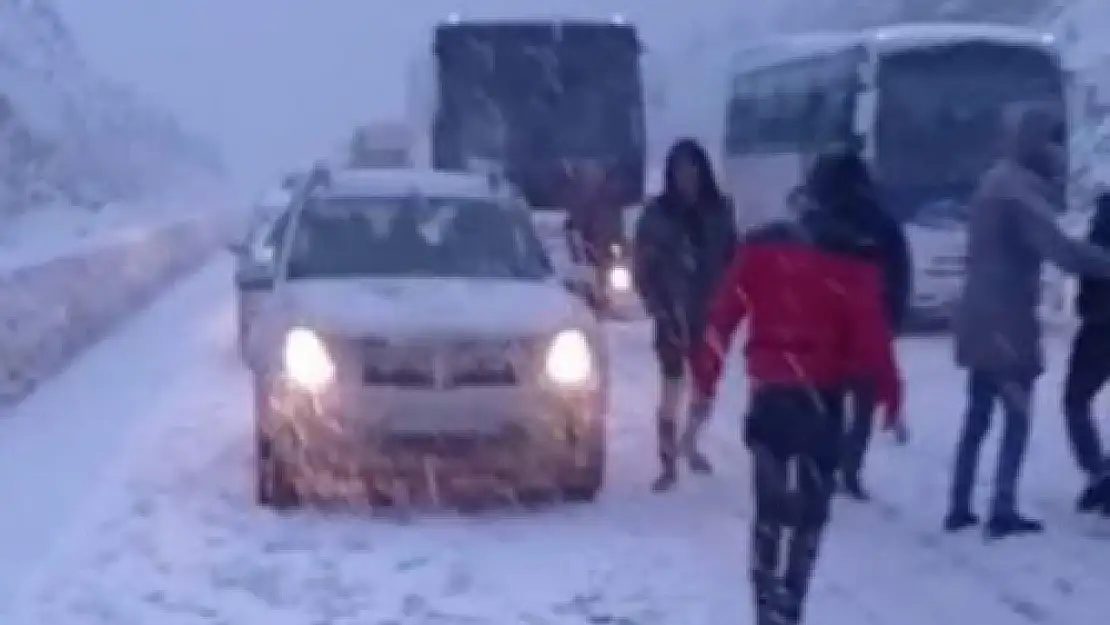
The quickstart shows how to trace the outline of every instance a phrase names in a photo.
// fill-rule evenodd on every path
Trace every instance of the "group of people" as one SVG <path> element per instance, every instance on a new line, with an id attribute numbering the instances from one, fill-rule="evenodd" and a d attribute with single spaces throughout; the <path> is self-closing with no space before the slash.
<path id="1" fill-rule="evenodd" d="M 903 382 L 893 346 L 905 321 L 911 264 L 902 228 L 883 207 L 866 163 L 851 150 L 831 150 L 816 157 L 799 189 L 789 199 L 791 217 L 738 234 L 733 207 L 716 183 L 705 151 L 692 139 L 675 143 L 666 160 L 664 190 L 644 209 L 634 241 L 635 284 L 654 323 L 654 346 L 663 381 L 657 419 L 661 471 L 652 488 L 663 493 L 676 485 L 683 462 L 694 473 L 711 473 L 713 465 L 698 446 L 699 433 L 711 415 L 718 382 L 737 326 L 746 321 L 745 369 L 751 383 L 743 436 L 752 457 L 755 509 L 751 548 L 751 571 L 758 623 L 798 623 L 836 487 L 860 500 L 869 498 L 859 475 L 875 417 L 904 440 Z M 984 175 L 969 203 L 967 278 L 953 321 L 957 364 L 968 371 L 968 406 L 956 453 L 946 529 L 955 532 L 979 524 L 971 501 L 980 450 L 995 402 L 1001 403 L 1005 420 L 993 501 L 984 531 L 990 539 L 1039 532 L 1043 525 L 1018 511 L 1017 484 L 1028 440 L 1032 391 L 1044 368 L 1038 310 L 1042 262 L 1048 261 L 1083 277 L 1077 307 L 1083 324 L 1076 337 L 1064 392 L 1064 414 L 1079 465 L 1091 478 L 1079 499 L 1078 508 L 1110 515 L 1110 469 L 1092 421 L 1091 402 L 1110 375 L 1110 283 L 1110 235 L 1110 194 L 1099 199 L 1090 243 L 1066 237 L 1055 219 L 1063 205 L 1064 125 L 1048 110 L 1022 105 L 1008 114 L 1004 156 Z M 681 401 L 687 384 L 693 388 L 688 404 Z"/>

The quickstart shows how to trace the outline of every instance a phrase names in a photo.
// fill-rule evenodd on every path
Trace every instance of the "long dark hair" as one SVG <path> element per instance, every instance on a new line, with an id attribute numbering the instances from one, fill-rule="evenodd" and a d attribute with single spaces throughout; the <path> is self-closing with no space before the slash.
<path id="1" fill-rule="evenodd" d="M 678 163 L 685 159 L 698 167 L 700 187 L 698 194 L 698 204 L 705 206 L 720 206 L 724 204 L 724 197 L 715 178 L 711 163 L 707 153 L 697 141 L 691 138 L 684 138 L 679 140 L 670 148 L 665 162 L 663 190 L 660 198 L 666 203 L 675 204 L 682 202 L 681 195 L 678 191 L 675 177 L 675 173 Z"/>

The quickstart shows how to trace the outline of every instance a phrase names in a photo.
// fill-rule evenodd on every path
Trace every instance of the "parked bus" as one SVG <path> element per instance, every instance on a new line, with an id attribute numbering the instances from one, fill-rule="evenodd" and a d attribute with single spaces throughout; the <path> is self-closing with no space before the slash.
<path id="1" fill-rule="evenodd" d="M 410 76 L 409 109 L 414 118 L 416 163 L 438 169 L 471 170 L 495 167 L 520 190 L 534 208 L 561 208 L 571 166 L 578 160 L 602 165 L 622 206 L 638 204 L 643 200 L 646 151 L 645 109 L 641 67 L 642 46 L 634 26 L 621 20 L 464 20 L 453 17 L 433 28 L 431 39 L 423 44 Z"/>
<path id="2" fill-rule="evenodd" d="M 859 149 L 872 166 L 888 208 L 905 224 L 915 266 L 911 307 L 921 314 L 947 316 L 962 283 L 966 256 L 966 203 L 981 174 L 996 159 L 1001 116 L 1008 104 L 1033 101 L 1057 108 L 1066 118 L 1068 78 L 1052 36 L 1020 28 L 966 24 L 916 24 L 853 33 L 788 37 L 738 53 L 731 72 L 725 125 L 724 170 L 726 188 L 736 199 L 738 215 L 750 226 L 782 216 L 788 197 L 816 152 L 835 146 Z"/>

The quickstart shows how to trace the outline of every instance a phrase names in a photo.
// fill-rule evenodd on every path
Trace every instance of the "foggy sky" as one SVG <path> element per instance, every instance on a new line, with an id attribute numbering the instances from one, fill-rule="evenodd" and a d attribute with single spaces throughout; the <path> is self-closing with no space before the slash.
<path id="1" fill-rule="evenodd" d="M 172 110 L 189 126 L 216 140 L 237 172 L 253 180 L 311 159 L 335 146 L 357 122 L 403 115 L 404 77 L 408 64 L 433 22 L 454 11 L 466 16 L 604 16 L 618 11 L 637 22 L 652 53 L 667 59 L 677 58 L 675 50 L 697 58 L 683 73 L 686 83 L 677 85 L 671 97 L 679 132 L 705 133 L 694 126 L 706 123 L 705 100 L 720 97 L 703 76 L 712 64 L 699 60 L 706 54 L 727 54 L 721 26 L 734 23 L 740 38 L 751 25 L 739 20 L 752 4 L 726 0 L 689 0 L 679 3 L 632 0 L 410 0 L 406 2 L 362 0 L 55 0 L 91 63 L 106 74 L 136 88 L 149 101 Z M 702 28 L 714 30 L 709 52 L 694 45 Z M 520 7 L 532 3 L 550 8 L 527 10 Z"/>

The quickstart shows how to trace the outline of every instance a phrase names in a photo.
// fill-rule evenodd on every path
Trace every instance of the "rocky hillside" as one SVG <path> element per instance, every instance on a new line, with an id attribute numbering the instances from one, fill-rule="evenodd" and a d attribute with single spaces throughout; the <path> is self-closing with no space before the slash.
<path id="1" fill-rule="evenodd" d="M 214 150 L 188 135 L 169 115 L 145 107 L 128 91 L 107 81 L 86 65 L 68 29 L 47 0 L 0 0 L 0 215 L 23 212 L 43 204 L 99 205 L 105 201 L 132 198 L 196 173 L 217 173 L 221 166 Z"/>

